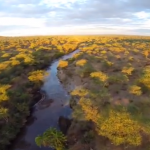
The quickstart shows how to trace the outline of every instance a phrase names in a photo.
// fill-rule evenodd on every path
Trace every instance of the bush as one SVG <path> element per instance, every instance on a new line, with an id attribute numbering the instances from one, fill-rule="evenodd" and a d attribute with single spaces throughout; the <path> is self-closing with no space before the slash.
<path id="1" fill-rule="evenodd" d="M 66 141 L 66 137 L 64 136 L 62 132 L 58 131 L 54 128 L 49 128 L 51 129 L 46 130 L 42 135 L 38 136 L 35 138 L 35 143 L 36 141 L 37 146 L 41 147 L 42 146 L 49 147 L 53 148 L 57 150 L 62 150 L 64 149 L 64 145 Z"/>
<path id="2" fill-rule="evenodd" d="M 58 58 L 64 55 L 64 53 L 62 52 L 58 52 L 53 56 L 56 58 Z"/>
<path id="3" fill-rule="evenodd" d="M 83 143 L 90 143 L 94 138 L 94 133 L 91 129 L 90 131 L 86 132 L 81 140 Z"/>
<path id="4" fill-rule="evenodd" d="M 95 71 L 95 70 L 91 64 L 90 63 L 86 63 L 83 68 L 79 71 L 80 76 L 83 77 L 89 77 L 91 73 Z"/>

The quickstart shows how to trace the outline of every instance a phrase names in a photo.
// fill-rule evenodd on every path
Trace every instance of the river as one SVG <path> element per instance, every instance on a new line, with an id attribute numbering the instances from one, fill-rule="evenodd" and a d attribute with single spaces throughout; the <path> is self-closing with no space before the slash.
<path id="1" fill-rule="evenodd" d="M 47 70 L 49 74 L 45 79 L 42 89 L 46 94 L 46 104 L 38 103 L 34 106 L 34 108 L 33 112 L 31 116 L 28 120 L 25 127 L 21 129 L 20 133 L 16 139 L 12 146 L 12 150 L 50 150 L 50 148 L 46 148 L 42 147 L 40 148 L 36 146 L 35 141 L 35 137 L 42 133 L 47 129 L 50 127 L 60 128 L 58 126 L 58 120 L 60 116 L 63 116 L 69 118 L 71 114 L 72 111 L 69 106 L 69 101 L 70 97 L 63 87 L 59 80 L 57 76 L 57 67 L 60 59 L 61 60 L 65 60 L 70 58 L 76 53 L 80 51 L 78 50 L 75 51 L 58 59 L 54 61 Z"/>

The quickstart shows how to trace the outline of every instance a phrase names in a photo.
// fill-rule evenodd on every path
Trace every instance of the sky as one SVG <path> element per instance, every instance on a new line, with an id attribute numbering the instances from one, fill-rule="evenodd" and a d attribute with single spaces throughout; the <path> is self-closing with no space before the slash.
<path id="1" fill-rule="evenodd" d="M 0 0 L 0 36 L 15 36 L 38 35 L 75 35 L 108 34 L 113 34 L 146 35 L 150 35 L 150 0 Z"/>

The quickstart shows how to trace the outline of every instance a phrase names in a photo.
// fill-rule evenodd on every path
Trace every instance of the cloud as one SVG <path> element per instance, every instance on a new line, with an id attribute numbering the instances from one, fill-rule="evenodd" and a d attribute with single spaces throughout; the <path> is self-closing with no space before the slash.
<path id="1" fill-rule="evenodd" d="M 134 14 L 134 15 L 140 19 L 146 19 L 150 18 L 150 13 L 146 13 L 145 11 L 140 11 L 142 12 L 138 12 Z"/>
<path id="2" fill-rule="evenodd" d="M 137 0 L 91 0 L 4 0 L 6 1 L 0 0 L 0 35 L 28 35 L 35 34 L 33 35 L 46 34 L 106 34 L 136 34 L 145 35 L 150 34 L 149 30 L 150 18 L 150 1 L 148 0 L 137 1 Z"/>
<path id="3" fill-rule="evenodd" d="M 6 1 L 0 0 L 1 3 L 4 3 L 10 6 L 10 5 L 15 4 L 13 5 L 24 4 L 36 4 L 36 3 L 41 1 L 37 0 L 4 0 Z"/>
<path id="4" fill-rule="evenodd" d="M 11 17 L 0 17 L 0 21 L 1 19 L 0 24 L 1 25 L 6 26 L 10 25 L 8 26 L 21 26 L 36 27 L 42 27 L 46 26 L 43 24 L 45 24 L 45 20 L 43 19 L 29 18 L 25 18 L 13 17 L 15 18 Z"/>

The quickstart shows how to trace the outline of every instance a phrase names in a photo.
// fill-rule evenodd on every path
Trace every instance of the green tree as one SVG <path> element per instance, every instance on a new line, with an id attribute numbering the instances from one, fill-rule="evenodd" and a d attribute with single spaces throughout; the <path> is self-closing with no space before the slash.
<path id="1" fill-rule="evenodd" d="M 35 143 L 36 141 L 37 146 L 42 147 L 40 146 L 55 148 L 57 150 L 62 150 L 64 149 L 64 145 L 66 141 L 66 137 L 64 136 L 62 132 L 58 131 L 54 128 L 49 128 L 49 129 L 45 131 L 42 135 L 40 135 L 35 138 Z"/>

